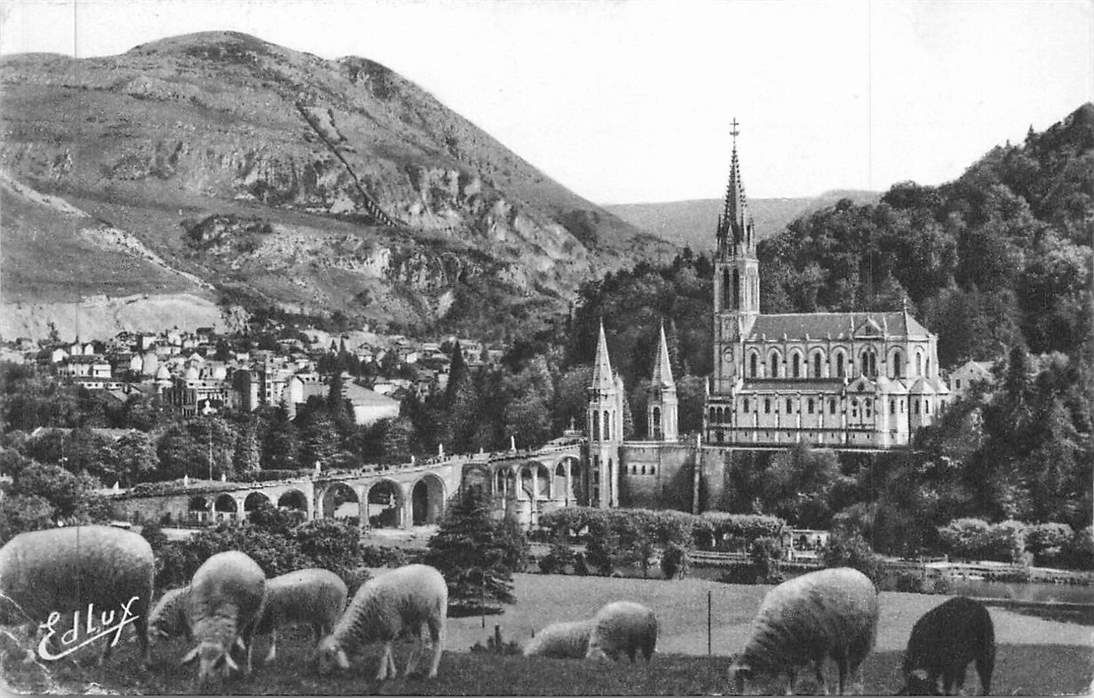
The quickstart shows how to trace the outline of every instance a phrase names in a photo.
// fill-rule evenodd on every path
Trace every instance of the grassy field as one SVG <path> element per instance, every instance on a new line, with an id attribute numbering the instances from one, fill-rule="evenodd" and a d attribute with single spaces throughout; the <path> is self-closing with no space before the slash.
<path id="1" fill-rule="evenodd" d="M 726 585 L 700 580 L 665 581 L 518 575 L 516 579 L 517 604 L 499 616 L 487 616 L 484 630 L 479 617 L 450 619 L 446 653 L 437 679 L 401 678 L 380 685 L 372 679 L 378 663 L 378 647 L 371 648 L 343 675 L 319 678 L 307 658 L 311 643 L 304 631 L 292 631 L 273 665 L 257 668 L 252 677 L 240 677 L 205 690 L 219 694 L 357 694 L 615 695 L 724 694 L 733 692 L 725 675 L 732 655 L 744 644 L 750 622 L 767 587 Z M 656 610 L 662 627 L 656 656 L 650 666 L 622 664 L 601 667 L 594 663 L 467 652 L 470 646 L 492 634 L 497 624 L 505 640 L 523 640 L 548 622 L 587 616 L 606 601 L 621 598 L 640 600 Z M 1002 695 L 1088 693 L 1094 676 L 1090 625 L 1079 622 L 1056 622 L 991 607 L 999 645 L 993 693 Z M 96 667 L 90 654 L 52 664 L 21 664 L 11 657 L 5 660 L 3 674 L 11 689 L 21 692 L 111 692 L 150 694 L 194 693 L 194 667 L 177 667 L 177 660 L 187 649 L 181 640 L 156 646 L 152 669 L 144 673 L 136 667 L 136 644 L 123 645 L 103 667 Z M 862 690 L 868 694 L 892 694 L 900 687 L 899 662 L 913 622 L 946 597 L 882 592 L 878 644 L 864 666 Z M 706 656 L 706 591 L 712 591 L 712 656 Z M 972 670 L 965 690 L 970 693 L 979 688 Z M 808 691 L 815 688 L 803 678 L 798 690 Z M 258 642 L 256 657 L 264 655 L 265 641 Z"/>

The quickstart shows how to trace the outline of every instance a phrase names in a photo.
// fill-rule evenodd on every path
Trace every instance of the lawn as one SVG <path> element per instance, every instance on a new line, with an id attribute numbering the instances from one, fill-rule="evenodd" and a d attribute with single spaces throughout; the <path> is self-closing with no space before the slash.
<path id="1" fill-rule="evenodd" d="M 501 615 L 487 616 L 485 631 L 479 617 L 450 619 L 446 653 L 437 679 L 401 678 L 380 685 L 372 679 L 379 656 L 374 646 L 343 675 L 319 678 L 306 657 L 311 645 L 306 632 L 294 631 L 279 647 L 279 657 L 272 665 L 257 668 L 254 675 L 206 689 L 217 694 L 337 694 L 636 695 L 705 694 L 733 692 L 725 676 L 731 655 L 744 644 L 750 622 L 767 587 L 726 585 L 700 580 L 673 581 L 522 575 L 516 577 L 517 604 Z M 657 654 L 650 666 L 622 664 L 604 667 L 594 663 L 467 652 L 470 646 L 492 634 L 496 623 L 505 639 L 522 641 L 548 622 L 586 616 L 608 600 L 623 598 L 637 599 L 655 609 L 662 627 Z M 1055 622 L 992 607 L 999 646 L 993 690 L 995 694 L 1042 694 L 1088 692 L 1094 679 L 1094 655 L 1091 650 L 1091 626 L 1070 622 Z M 9 657 L 2 672 L 13 690 L 24 692 L 112 692 L 151 694 L 193 693 L 194 667 L 177 667 L 177 659 L 187 649 L 181 640 L 156 646 L 152 670 L 142 673 L 136 666 L 136 644 L 122 645 L 104 667 L 94 667 L 94 657 L 87 654 L 53 664 L 21 664 Z M 878 645 L 864 666 L 863 689 L 867 694 L 892 694 L 900 687 L 899 662 L 913 622 L 946 597 L 882 592 Z M 713 657 L 706 656 L 706 591 L 712 591 Z M 972 670 L 965 690 L 971 692 L 979 686 Z M 264 655 L 265 641 L 258 642 L 256 657 Z M 813 688 L 804 680 L 799 689 Z M 400 664 L 407 650 L 399 651 Z"/>

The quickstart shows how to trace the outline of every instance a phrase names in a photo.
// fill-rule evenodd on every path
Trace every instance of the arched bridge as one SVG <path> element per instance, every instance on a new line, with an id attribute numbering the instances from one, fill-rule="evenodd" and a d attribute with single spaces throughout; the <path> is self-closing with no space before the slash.
<path id="1" fill-rule="evenodd" d="M 448 500 L 465 483 L 483 485 L 493 496 L 497 515 L 512 513 L 525 525 L 537 523 L 540 513 L 559 507 L 586 502 L 586 470 L 582 462 L 583 443 L 582 439 L 558 439 L 539 449 L 441 457 L 394 466 L 368 466 L 360 469 L 302 473 L 297 477 L 269 482 L 187 481 L 157 486 L 153 492 L 140 487 L 113 495 L 114 516 L 137 522 L 152 520 L 179 526 L 202 525 L 224 520 L 242 520 L 265 503 L 299 512 L 308 519 L 337 518 L 354 520 L 362 527 L 409 527 L 436 523 L 443 514 Z"/>

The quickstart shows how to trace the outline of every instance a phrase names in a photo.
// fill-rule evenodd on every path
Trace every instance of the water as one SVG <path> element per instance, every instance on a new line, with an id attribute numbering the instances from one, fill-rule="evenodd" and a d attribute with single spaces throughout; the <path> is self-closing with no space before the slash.
<path id="1" fill-rule="evenodd" d="M 948 594 L 990 599 L 1001 599 L 1032 603 L 1065 603 L 1094 605 L 1094 586 L 1087 586 L 1041 583 L 1024 583 L 960 579 L 950 578 Z"/>

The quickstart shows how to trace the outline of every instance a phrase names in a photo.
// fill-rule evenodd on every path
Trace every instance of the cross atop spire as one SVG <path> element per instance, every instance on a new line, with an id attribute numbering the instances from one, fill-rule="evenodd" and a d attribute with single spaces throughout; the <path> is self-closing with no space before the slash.
<path id="1" fill-rule="evenodd" d="M 732 238 L 735 242 L 740 240 L 750 217 L 748 211 L 743 182 L 740 171 L 736 139 L 740 132 L 739 123 L 735 117 L 731 121 L 732 150 L 731 161 L 731 170 L 725 196 L 724 208 L 720 227 L 724 227 L 726 232 L 733 232 Z"/>

